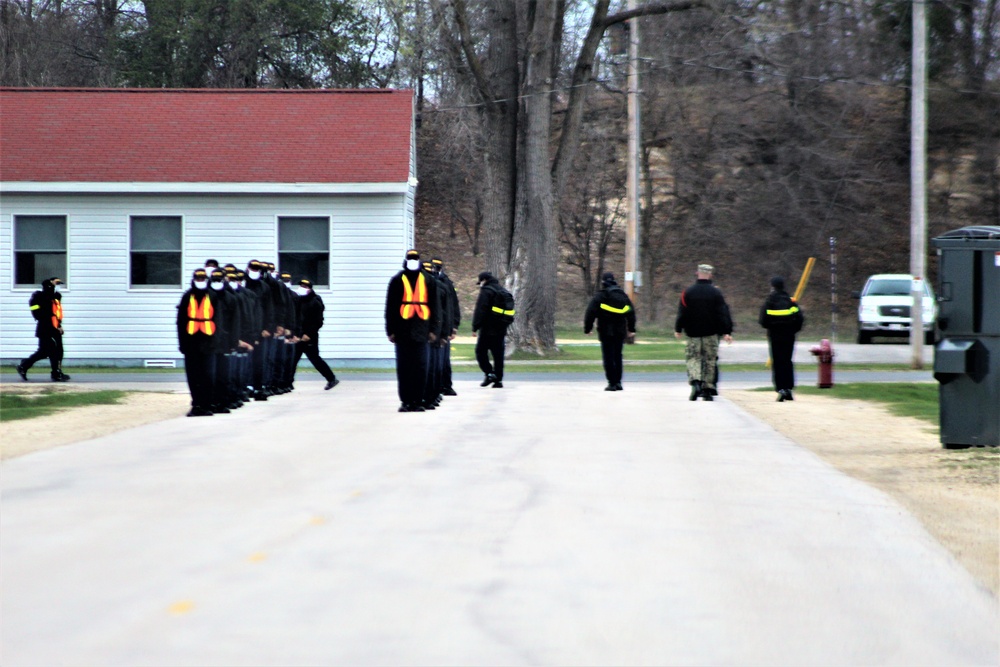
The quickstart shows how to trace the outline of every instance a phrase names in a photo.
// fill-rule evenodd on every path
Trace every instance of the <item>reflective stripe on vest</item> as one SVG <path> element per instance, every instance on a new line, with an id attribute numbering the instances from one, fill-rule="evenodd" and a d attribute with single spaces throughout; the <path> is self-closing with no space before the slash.
<path id="1" fill-rule="evenodd" d="M 767 310 L 765 314 L 772 316 L 790 316 L 800 311 L 797 306 L 793 306 L 789 309 L 777 310 Z"/>
<path id="2" fill-rule="evenodd" d="M 404 291 L 403 301 L 400 307 L 400 315 L 405 320 L 409 320 L 415 315 L 420 319 L 425 320 L 429 320 L 430 314 L 427 291 L 426 281 L 423 273 L 419 273 L 417 278 L 415 291 L 411 285 L 406 275 L 402 275 L 402 279 Z"/>
<path id="3" fill-rule="evenodd" d="M 52 302 L 52 322 L 53 328 L 58 328 L 61 326 L 61 322 L 63 314 L 60 300 L 54 299 Z"/>
<path id="4" fill-rule="evenodd" d="M 512 310 L 504 310 L 502 307 L 494 306 L 490 309 L 494 312 L 503 315 L 515 316 L 515 310 L 511 309 Z"/>
<path id="5" fill-rule="evenodd" d="M 607 311 L 618 314 L 625 314 L 630 310 L 630 306 L 626 305 L 622 308 L 616 308 L 604 303 L 600 303 L 600 308 Z"/>
<path id="6" fill-rule="evenodd" d="M 214 315 L 214 310 L 210 298 L 206 295 L 199 304 L 193 294 L 189 297 L 188 312 L 188 320 L 187 333 L 192 335 L 200 331 L 211 337 L 215 332 L 216 326 L 212 319 Z"/>

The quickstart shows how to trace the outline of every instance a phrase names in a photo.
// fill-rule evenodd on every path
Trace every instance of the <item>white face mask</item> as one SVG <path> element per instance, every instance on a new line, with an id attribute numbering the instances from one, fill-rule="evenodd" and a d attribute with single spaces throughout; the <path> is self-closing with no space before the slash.
<path id="1" fill-rule="evenodd" d="M 303 286 L 296 286 L 294 289 L 295 292 L 301 296 L 306 296 L 311 292 L 310 288 Z"/>
<path id="2" fill-rule="evenodd" d="M 229 281 L 229 284 L 232 289 L 237 290 L 241 287 L 240 283 L 237 281 Z"/>
<path id="3" fill-rule="evenodd" d="M 259 271 L 252 271 L 252 270 L 247 272 L 247 275 L 249 279 L 256 280 L 260 278 L 261 274 Z"/>
<path id="4" fill-rule="evenodd" d="M 196 289 L 202 290 L 206 289 L 208 285 L 208 281 L 195 281 L 194 280 L 193 285 Z"/>
<path id="5" fill-rule="evenodd" d="M 215 282 L 213 281 L 211 284 L 212 289 L 219 291 L 223 290 L 225 285 L 223 281 Z"/>
<path id="6" fill-rule="evenodd" d="M 55 285 L 54 288 L 54 292 L 57 293 L 61 293 L 62 291 L 62 286 L 60 285 Z"/>
<path id="7" fill-rule="evenodd" d="M 421 267 L 421 263 L 419 259 L 410 259 L 406 260 L 406 270 L 413 271 L 418 271 Z"/>

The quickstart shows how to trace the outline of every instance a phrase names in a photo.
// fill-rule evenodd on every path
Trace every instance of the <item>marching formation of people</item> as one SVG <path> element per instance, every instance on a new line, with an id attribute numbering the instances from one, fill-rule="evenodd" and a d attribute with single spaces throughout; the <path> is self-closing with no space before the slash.
<path id="1" fill-rule="evenodd" d="M 293 283 L 290 273 L 277 273 L 273 263 L 250 260 L 245 270 L 210 259 L 195 272 L 177 307 L 177 335 L 191 397 L 190 416 L 210 416 L 238 409 L 250 400 L 261 401 L 293 391 L 296 370 L 303 355 L 326 380 L 325 391 L 340 383 L 319 351 L 320 331 L 324 323 L 325 305 L 308 278 Z M 422 262 L 418 250 L 407 251 L 401 270 L 389 280 L 385 305 L 385 331 L 394 346 L 400 412 L 422 412 L 438 408 L 446 396 L 457 396 L 452 380 L 451 345 L 462 321 L 458 293 L 440 258 Z M 685 358 L 691 401 L 712 401 L 718 393 L 718 360 L 720 339 L 732 343 L 733 321 L 723 293 L 713 282 L 714 266 L 698 264 L 695 282 L 681 293 L 674 328 L 676 339 L 685 338 Z M 608 391 L 623 391 L 623 345 L 636 339 L 636 307 L 628 295 L 617 283 L 614 274 L 606 271 L 584 314 L 584 334 L 591 334 L 596 323 Z M 489 271 L 477 275 L 479 292 L 472 316 L 471 331 L 476 338 L 475 359 L 484 376 L 481 387 L 503 388 L 506 334 L 515 317 L 514 298 Z M 767 332 L 777 401 L 793 401 L 794 377 L 793 355 L 795 339 L 804 322 L 803 310 L 786 291 L 783 277 L 774 277 L 757 321 Z M 71 377 L 63 372 L 63 311 L 59 277 L 46 278 L 28 302 L 35 321 L 38 349 L 15 368 L 23 381 L 35 362 L 48 358 L 53 382 L 67 382 Z"/>
<path id="2" fill-rule="evenodd" d="M 244 272 L 231 263 L 220 267 L 216 260 L 208 259 L 204 267 L 194 271 L 189 288 L 182 296 L 177 308 L 177 329 L 179 348 L 184 357 L 186 378 L 191 395 L 190 417 L 229 413 L 251 400 L 260 401 L 293 391 L 298 361 L 304 354 L 326 380 L 325 390 L 331 389 L 340 382 L 318 351 L 319 331 L 323 324 L 324 303 L 307 278 L 293 285 L 290 273 L 275 273 L 275 264 L 251 259 Z"/>

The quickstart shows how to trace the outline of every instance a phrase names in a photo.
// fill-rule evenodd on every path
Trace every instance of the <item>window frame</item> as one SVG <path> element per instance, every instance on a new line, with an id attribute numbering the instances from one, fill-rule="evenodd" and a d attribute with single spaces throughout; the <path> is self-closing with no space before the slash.
<path id="1" fill-rule="evenodd" d="M 127 215 L 126 224 L 127 241 L 126 246 L 126 287 L 129 292 L 139 292 L 168 290 L 172 291 L 183 288 L 185 284 L 184 277 L 185 240 L 186 220 L 184 215 L 173 213 L 156 213 L 144 212 Z M 180 225 L 179 234 L 179 249 L 175 251 L 162 251 L 165 252 L 176 252 L 180 255 L 177 273 L 178 282 L 171 284 L 133 284 L 132 267 L 133 252 L 150 253 L 155 251 L 133 250 L 133 220 L 137 218 L 166 218 L 177 219 Z"/>
<path id="2" fill-rule="evenodd" d="M 279 271 L 283 271 L 287 269 L 282 260 L 282 254 L 286 253 L 295 254 L 322 254 L 318 251 L 300 251 L 292 250 L 286 251 L 282 250 L 281 235 L 282 220 L 324 220 L 326 224 L 326 275 L 321 277 L 308 278 L 313 281 L 315 288 L 327 289 L 331 287 L 333 233 L 332 226 L 332 216 L 328 214 L 309 214 L 299 213 L 297 214 L 284 214 L 275 216 L 275 230 L 276 256 Z M 293 280 L 297 282 L 299 276 L 293 276 Z"/>
<path id="3" fill-rule="evenodd" d="M 36 212 L 24 213 L 11 213 L 10 259 L 11 263 L 11 291 L 32 291 L 40 289 L 40 280 L 33 283 L 17 283 L 18 268 L 17 259 L 19 251 L 17 247 L 17 236 L 18 218 L 62 218 L 65 226 L 64 271 L 57 276 L 64 282 L 64 289 L 69 292 L 71 283 L 70 268 L 70 215 L 66 213 L 40 213 Z M 29 252 L 53 252 L 51 251 L 25 251 Z"/>

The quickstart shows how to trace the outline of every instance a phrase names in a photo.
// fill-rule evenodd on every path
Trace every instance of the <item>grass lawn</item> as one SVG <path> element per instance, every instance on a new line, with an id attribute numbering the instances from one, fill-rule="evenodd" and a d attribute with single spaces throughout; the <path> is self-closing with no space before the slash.
<path id="1" fill-rule="evenodd" d="M 17 394 L 5 392 L 0 393 L 0 421 L 9 421 L 32 418 L 51 414 L 61 409 L 86 406 L 117 404 L 130 392 L 115 390 L 105 390 L 89 392 L 56 392 L 47 389 L 37 394 Z"/>
<path id="2" fill-rule="evenodd" d="M 889 410 L 895 414 L 919 418 L 935 425 L 939 426 L 939 396 L 937 383 L 849 383 L 835 385 L 827 390 L 809 386 L 802 386 L 796 389 L 796 393 L 828 396 L 834 398 L 853 399 L 878 402 L 886 404 Z"/>

